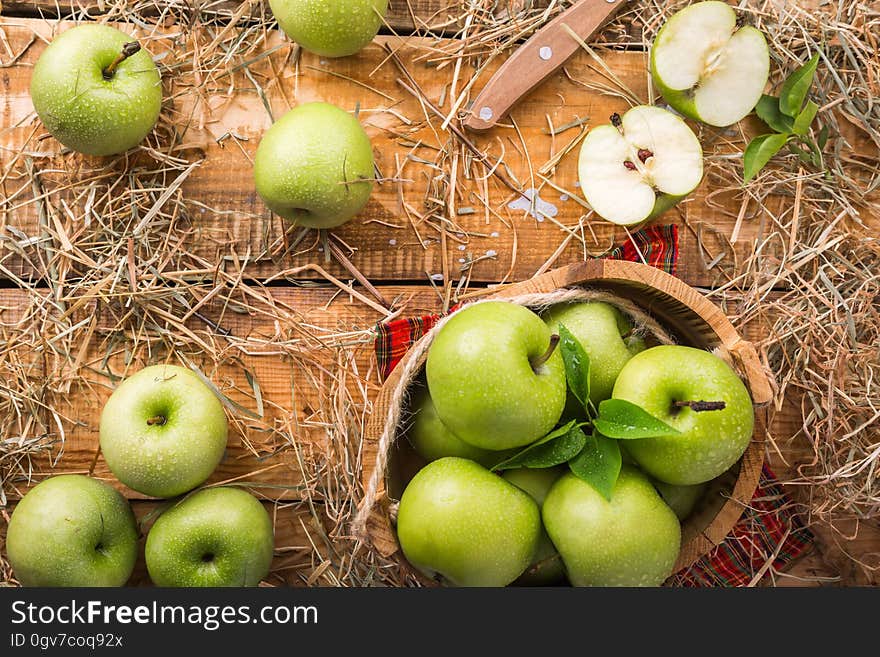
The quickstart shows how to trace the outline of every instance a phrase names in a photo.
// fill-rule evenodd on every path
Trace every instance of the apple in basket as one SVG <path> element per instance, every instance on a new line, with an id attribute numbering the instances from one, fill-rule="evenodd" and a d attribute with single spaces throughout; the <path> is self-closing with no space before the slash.
<path id="1" fill-rule="evenodd" d="M 750 394 L 736 372 L 721 358 L 706 350 L 677 345 L 647 346 L 659 333 L 645 326 L 635 333 L 633 321 L 615 305 L 594 301 L 558 304 L 544 311 L 544 321 L 530 309 L 510 302 L 488 301 L 464 307 L 439 328 L 428 349 L 426 369 L 429 392 L 420 391 L 413 402 L 416 414 L 409 440 L 432 459 L 405 487 L 397 512 L 397 534 L 403 554 L 416 569 L 443 583 L 467 586 L 545 585 L 567 580 L 575 586 L 658 586 L 672 574 L 681 549 L 681 520 L 688 516 L 706 491 L 706 482 L 724 473 L 742 456 L 752 436 L 755 418 Z M 579 413 L 562 415 L 566 394 Z"/>

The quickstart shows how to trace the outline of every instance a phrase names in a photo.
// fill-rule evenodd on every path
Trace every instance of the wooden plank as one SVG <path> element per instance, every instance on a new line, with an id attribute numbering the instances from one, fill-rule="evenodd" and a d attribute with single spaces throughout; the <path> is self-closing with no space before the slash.
<path id="1" fill-rule="evenodd" d="M 0 340 L 7 345 L 1 362 L 9 364 L 1 379 L 17 383 L 0 387 L 0 404 L 12 398 L 10 390 L 20 390 L 23 378 L 32 384 L 37 405 L 15 397 L 22 412 L 8 417 L 0 429 L 8 440 L 44 435 L 45 452 L 21 467 L 36 479 L 63 472 L 89 473 L 118 486 L 130 499 L 144 496 L 121 485 L 110 473 L 98 450 L 98 429 L 101 409 L 121 376 L 155 362 L 181 362 L 195 364 L 236 406 L 229 408 L 230 434 L 227 455 L 209 482 L 241 480 L 280 486 L 283 499 L 301 499 L 300 485 L 312 483 L 304 474 L 315 461 L 359 454 L 360 428 L 381 384 L 372 347 L 372 327 L 382 317 L 370 307 L 328 288 L 272 288 L 271 305 L 251 302 L 247 313 L 229 311 L 241 305 L 241 296 L 221 287 L 193 287 L 182 291 L 193 307 L 202 299 L 211 298 L 186 324 L 187 332 L 180 331 L 172 320 L 163 321 L 157 310 L 145 311 L 150 322 L 118 323 L 112 303 L 91 304 L 66 320 L 50 321 L 60 313 L 46 301 L 46 291 L 0 290 Z M 441 299 L 432 288 L 424 286 L 381 286 L 384 297 L 398 300 L 406 317 L 440 311 Z M 345 413 L 354 415 L 348 435 L 339 435 L 331 427 L 334 412 L 342 406 Z M 8 496 L 18 498 L 27 488 L 16 472 L 5 474 L 4 488 Z M 773 425 L 778 438 L 794 435 L 798 424 L 790 413 Z M 175 333 L 173 357 L 158 336 Z M 746 336 L 757 337 L 763 328 L 754 323 L 745 329 Z M 170 306 L 167 315 L 183 315 L 180 306 Z M 293 327 L 293 317 L 308 333 Z M 69 342 L 63 332 L 76 336 Z"/>
<path id="2" fill-rule="evenodd" d="M 362 413 L 379 381 L 372 363 L 371 327 L 379 314 L 327 288 L 282 288 L 273 292 L 273 308 L 261 303 L 250 304 L 250 314 L 241 311 L 241 300 L 220 288 L 198 314 L 186 322 L 187 333 L 175 328 L 175 322 L 161 319 L 160 310 L 148 311 L 153 320 L 119 323 L 112 304 L 89 304 L 56 323 L 57 309 L 46 303 L 45 291 L 30 295 L 22 290 L 0 290 L 0 338 L 4 347 L 0 405 L 8 410 L 0 420 L 0 435 L 10 441 L 38 440 L 43 449 L 39 455 L 2 474 L 7 496 L 18 498 L 26 488 L 18 473 L 27 471 L 36 479 L 63 472 L 88 473 L 115 484 L 130 498 L 144 497 L 118 483 L 98 453 L 99 414 L 119 378 L 147 364 L 166 362 L 189 363 L 199 368 L 235 406 L 229 407 L 230 433 L 227 454 L 209 482 L 237 480 L 275 485 L 284 499 L 301 499 L 303 485 L 311 486 L 315 459 L 342 465 L 359 450 L 354 424 L 350 435 L 344 437 L 326 427 L 335 404 L 345 403 Z M 185 291 L 193 304 L 209 295 L 209 288 Z M 159 336 L 173 333 L 174 357 Z M 29 396 L 11 394 L 27 383 L 32 391 Z M 65 327 L 76 326 L 74 342 L 64 336 Z M 183 315 L 182 309 L 169 306 L 168 315 Z"/>
<path id="3" fill-rule="evenodd" d="M 28 92 L 31 67 L 55 29 L 68 29 L 72 24 L 6 18 L 0 24 L 16 63 L 1 70 L 4 98 L 0 105 L 0 262 L 17 276 L 52 278 L 52 268 L 65 268 L 57 249 L 87 243 L 92 254 L 132 229 L 131 205 L 141 217 L 157 204 L 160 191 L 180 177 L 184 181 L 146 228 L 146 236 L 163 243 L 156 258 L 177 269 L 208 261 L 257 279 L 292 270 L 291 277 L 312 279 L 318 273 L 295 269 L 317 261 L 336 276 L 348 275 L 336 262 L 325 262 L 320 241 L 309 236 L 295 246 L 291 243 L 297 232 L 269 213 L 253 190 L 251 160 L 261 134 L 272 122 L 266 107 L 277 117 L 293 104 L 324 99 L 352 111 L 357 107 L 371 137 L 380 174 L 400 181 L 379 184 L 362 215 L 334 232 L 353 249 L 351 260 L 371 281 L 425 281 L 428 275 L 488 282 L 525 280 L 551 261 L 557 266 L 598 254 L 627 239 L 625 231 L 591 217 L 577 201 L 577 147 L 552 166 L 550 160 L 579 135 L 575 128 L 551 138 L 545 130 L 588 116 L 594 125 L 627 108 L 626 100 L 594 90 L 609 84 L 587 54 L 580 54 L 516 108 L 511 122 L 473 140 L 494 159 L 503 156 L 503 169 L 526 189 L 536 187 L 558 215 L 540 222 L 525 210 L 508 207 L 517 197 L 441 130 L 439 119 L 426 123 L 424 109 L 396 82 L 401 76 L 380 46 L 391 45 L 430 98 L 448 112 L 455 66 L 425 60 L 450 43 L 443 40 L 381 38 L 357 57 L 325 61 L 305 53 L 295 66 L 289 61 L 290 51 L 275 34 L 244 55 L 202 62 L 198 82 L 192 70 L 193 43 L 209 40 L 197 27 L 186 43 L 172 44 L 159 28 L 149 38 L 149 48 L 162 63 L 167 98 L 157 149 L 127 159 L 103 160 L 62 153 L 35 117 Z M 757 211 L 736 184 L 711 173 L 693 197 L 656 221 L 682 224 L 679 275 L 689 283 L 710 286 L 736 274 L 772 221 Z M 607 51 L 602 54 L 619 79 L 642 99 L 648 97 L 645 53 Z M 743 145 L 739 131 L 720 132 L 699 128 L 710 157 Z M 784 223 L 790 210 L 784 199 L 767 199 L 767 205 Z M 744 203 L 746 211 L 733 247 L 728 242 Z M 276 47 L 272 54 L 242 69 L 242 61 Z M 463 65 L 456 84 L 459 94 L 471 72 Z M 92 218 L 114 216 L 113 231 Z M 173 129 L 180 144 L 169 150 L 167 136 Z M 477 86 L 494 70 L 497 60 L 478 76 Z M 455 194 L 449 206 L 449 179 L 455 178 Z M 436 149 L 449 147 L 449 157 L 440 158 Z M 722 258 L 711 271 L 705 267 L 718 256 Z M 37 172 L 37 187 L 29 171 Z"/>
<path id="4" fill-rule="evenodd" d="M 184 0 L 149 0 L 143 1 L 135 0 L 126 4 L 122 15 L 155 16 L 161 11 L 208 20 L 229 19 L 234 17 L 237 22 L 263 20 L 272 13 L 267 0 L 210 0 L 198 3 Z M 454 0 L 390 0 L 385 20 L 388 27 L 396 32 L 407 32 L 417 29 L 429 29 L 435 31 L 445 31 L 456 27 L 455 19 L 463 14 L 462 2 Z M 63 2 L 52 0 L 3 0 L 3 14 L 9 16 L 43 16 L 68 18 L 84 12 L 93 17 L 119 12 L 121 8 L 98 0 L 67 0 Z M 546 5 L 546 1 L 538 1 L 537 6 Z"/>
<path id="5" fill-rule="evenodd" d="M 213 380 L 220 382 L 223 391 L 245 407 L 254 408 L 254 398 L 244 372 L 246 368 L 259 383 L 268 413 L 263 421 L 246 420 L 246 435 L 263 453 L 271 452 L 272 441 L 261 439 L 262 432 L 273 421 L 281 421 L 293 414 L 304 418 L 307 407 L 317 406 L 320 396 L 309 381 L 319 367 L 313 366 L 311 372 L 293 369 L 293 358 L 269 354 L 244 356 L 239 363 L 230 357 L 223 359 Z M 47 391 L 42 401 L 57 410 L 66 434 L 64 450 L 54 468 L 44 459 L 36 459 L 33 470 L 36 478 L 67 472 L 87 472 L 97 449 L 97 426 L 101 407 L 112 385 L 98 370 L 93 361 L 108 337 L 98 330 L 92 337 L 94 346 L 78 371 L 68 366 L 70 387 Z M 379 384 L 370 343 L 357 344 L 380 316 L 369 308 L 327 288 L 280 288 L 271 290 L 281 316 L 291 307 L 303 313 L 300 319 L 316 330 L 348 331 L 344 347 L 326 346 L 328 352 L 347 351 L 347 367 L 357 375 L 348 381 L 368 391 L 361 409 L 369 409 Z M 228 457 L 211 481 L 216 482 L 279 465 L 242 479 L 257 484 L 255 490 L 275 499 L 295 501 L 301 498 L 292 487 L 302 482 L 302 476 L 294 471 L 295 456 L 289 450 L 260 460 L 243 447 L 242 435 L 233 432 Z M 867 578 L 865 573 L 853 571 L 853 563 L 843 557 L 843 548 L 856 555 L 868 555 L 878 550 L 879 538 L 864 526 L 848 544 L 837 536 L 823 531 L 818 548 L 788 573 L 792 576 L 775 576 L 778 585 L 805 584 L 820 578 L 832 583 L 838 576 Z M 768 447 L 771 466 L 783 481 L 797 476 L 797 465 L 809 459 L 809 446 L 796 438 L 801 416 L 792 401 L 773 417 L 772 432 L 776 448 Z M 204 317 L 231 332 L 232 337 L 252 347 L 265 347 L 265 339 L 276 335 L 272 319 L 236 314 L 222 314 L 219 309 L 227 302 L 222 296 L 204 308 Z M 23 290 L 0 290 L 0 339 L 23 354 L 43 355 L 15 331 L 17 318 L 28 312 L 33 302 Z M 399 298 L 408 316 L 438 311 L 441 300 L 432 288 L 421 286 L 384 286 L 379 289 L 387 298 Z M 302 451 L 315 447 L 317 457 L 326 458 L 327 436 L 319 430 L 290 433 Z M 773 318 L 764 317 L 741 328 L 747 339 L 758 340 L 766 335 L 766 323 Z M 100 458 L 94 474 L 116 485 L 131 498 L 139 495 L 118 485 Z M 11 500 L 17 499 L 27 488 L 10 479 L 4 485 Z M 208 339 L 212 332 L 200 319 L 187 324 L 195 334 Z M 303 546 L 294 524 L 282 529 L 293 533 L 278 545 Z M 335 440 L 357 452 L 356 426 L 348 437 L 337 436 Z M 725 307 L 732 316 L 740 310 L 736 295 L 725 295 Z M 290 559 L 299 563 L 310 557 L 308 550 L 292 549 Z M 15 427 L 0 425 L 4 439 L 16 436 Z M 800 500 L 807 490 L 789 486 L 787 492 Z M 193 288 L 187 292 L 193 299 L 203 297 L 204 291 Z M 42 370 L 30 372 L 35 383 L 42 378 Z M 293 568 L 291 576 L 298 582 L 302 571 Z M 15 373 L 3 371 L 1 380 L 7 380 Z M 149 502 L 137 502 L 145 509 L 152 509 Z M 282 335 L 274 344 L 290 341 Z M 40 421 L 51 428 L 51 422 L 44 418 Z M 62 359 L 49 360 L 49 367 Z M 9 340 L 11 335 L 17 335 L 16 343 Z"/>
<path id="6" fill-rule="evenodd" d="M 263 581 L 262 585 L 291 586 L 317 585 L 334 586 L 344 577 L 344 566 L 327 547 L 324 538 L 331 527 L 324 517 L 319 521 L 309 512 L 300 506 L 264 501 L 264 505 L 273 522 L 275 552 L 269 575 Z M 152 586 L 144 558 L 144 546 L 149 529 L 159 516 L 164 505 L 156 502 L 134 500 L 132 505 L 141 533 L 138 550 L 138 559 L 127 586 Z M 0 551 L 5 551 L 6 522 L 0 522 Z M 311 575 L 326 561 L 330 562 L 315 578 Z M 259 489 L 250 491 L 258 496 L 265 497 Z M 13 504 L 7 511 L 11 514 L 14 509 Z"/>

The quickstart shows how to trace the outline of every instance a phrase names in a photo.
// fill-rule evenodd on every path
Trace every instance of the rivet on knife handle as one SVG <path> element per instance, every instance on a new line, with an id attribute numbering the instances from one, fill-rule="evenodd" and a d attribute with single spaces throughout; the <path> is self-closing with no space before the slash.
<path id="1" fill-rule="evenodd" d="M 469 114 L 463 121 L 464 126 L 472 130 L 486 130 L 492 127 L 509 111 L 512 106 L 564 64 L 579 48 L 578 42 L 563 27 L 563 23 L 586 41 L 608 21 L 625 2 L 625 0 L 580 0 L 533 35 L 504 62 L 474 100 Z"/>

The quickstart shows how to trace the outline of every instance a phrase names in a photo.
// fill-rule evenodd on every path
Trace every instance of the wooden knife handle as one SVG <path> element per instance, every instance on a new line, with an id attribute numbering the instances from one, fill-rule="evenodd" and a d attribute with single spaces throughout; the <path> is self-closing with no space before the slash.
<path id="1" fill-rule="evenodd" d="M 579 48 L 579 44 L 563 26 L 567 26 L 585 41 L 603 26 L 625 2 L 625 0 L 581 0 L 538 31 L 510 56 L 496 72 L 476 98 L 467 117 L 463 121 L 464 126 L 472 130 L 487 130 L 495 125 L 517 101 L 542 82 L 566 62 Z"/>

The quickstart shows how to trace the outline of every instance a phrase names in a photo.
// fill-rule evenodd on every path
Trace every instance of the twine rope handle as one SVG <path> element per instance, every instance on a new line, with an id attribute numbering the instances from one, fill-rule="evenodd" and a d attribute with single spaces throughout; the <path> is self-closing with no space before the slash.
<path id="1" fill-rule="evenodd" d="M 376 463 L 352 526 L 353 535 L 361 541 L 368 541 L 367 522 L 378 500 L 379 488 L 386 474 L 390 455 L 412 380 L 417 376 L 422 366 L 422 357 L 429 348 L 435 336 L 456 313 L 452 313 L 438 321 L 428 333 L 411 347 L 400 377 L 391 397 L 383 431 L 378 441 Z M 532 293 L 503 298 L 498 297 L 475 300 L 463 307 L 468 307 L 481 303 L 503 301 L 527 307 L 539 313 L 556 304 L 589 301 L 601 301 L 613 305 L 628 315 L 634 321 L 636 334 L 653 336 L 660 344 L 676 344 L 676 340 L 652 317 L 634 303 L 609 292 L 576 287 L 544 293 Z"/>

